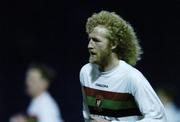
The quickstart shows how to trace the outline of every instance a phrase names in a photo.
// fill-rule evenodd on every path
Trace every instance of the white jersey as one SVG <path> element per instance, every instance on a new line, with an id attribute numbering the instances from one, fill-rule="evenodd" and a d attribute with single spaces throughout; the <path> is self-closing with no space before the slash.
<path id="1" fill-rule="evenodd" d="M 39 96 L 32 100 L 29 107 L 28 106 L 28 111 L 27 111 L 29 116 L 36 117 L 38 121 L 39 122 L 63 122 L 61 117 L 60 112 L 57 105 L 55 101 L 52 97 L 48 92 L 45 92 L 43 93 Z"/>
<path id="2" fill-rule="evenodd" d="M 98 65 L 93 64 L 89 63 L 84 66 L 83 67 L 80 72 L 80 80 L 82 85 L 83 91 L 84 101 L 83 112 L 84 118 L 88 121 L 90 115 L 98 116 L 109 121 L 114 122 L 167 122 L 164 108 L 162 104 L 154 91 L 144 76 L 136 69 L 128 64 L 124 61 L 120 60 L 119 65 L 115 68 L 110 71 L 104 72 L 99 71 Z"/>

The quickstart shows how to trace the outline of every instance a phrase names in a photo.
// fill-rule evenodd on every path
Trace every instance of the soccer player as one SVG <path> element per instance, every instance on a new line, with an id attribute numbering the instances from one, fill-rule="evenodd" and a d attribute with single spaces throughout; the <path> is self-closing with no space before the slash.
<path id="1" fill-rule="evenodd" d="M 96 122 L 166 122 L 166 117 L 163 105 L 159 99 L 151 86 L 147 80 L 140 71 L 133 67 L 140 58 L 142 51 L 135 33 L 131 25 L 114 12 L 102 11 L 100 13 L 96 13 L 91 16 L 87 21 L 86 26 L 86 30 L 88 34 L 89 38 L 89 42 L 88 47 L 90 55 L 89 63 L 82 67 L 80 74 L 80 80 L 82 85 L 83 97 L 83 113 L 85 121 Z"/>
<path id="2" fill-rule="evenodd" d="M 58 106 L 56 102 L 50 94 L 49 95 L 48 89 L 51 83 L 54 78 L 54 72 L 50 67 L 40 64 L 33 64 L 28 68 L 26 76 L 26 83 L 27 91 L 28 95 L 32 98 L 32 100 L 29 106 L 27 111 L 27 115 L 22 115 L 20 114 L 13 117 L 12 117 L 10 122 L 63 122 L 63 120 L 62 120 Z"/>

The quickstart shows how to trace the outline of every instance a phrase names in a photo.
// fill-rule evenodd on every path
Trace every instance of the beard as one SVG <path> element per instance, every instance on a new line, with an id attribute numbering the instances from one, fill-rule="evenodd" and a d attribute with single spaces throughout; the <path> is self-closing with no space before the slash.
<path id="1" fill-rule="evenodd" d="M 94 55 L 90 54 L 89 62 L 94 64 L 101 65 L 99 66 L 106 64 L 106 62 L 107 62 L 109 57 L 111 53 L 110 50 L 106 50 L 108 49 L 101 51 L 100 51 L 95 54 Z"/>

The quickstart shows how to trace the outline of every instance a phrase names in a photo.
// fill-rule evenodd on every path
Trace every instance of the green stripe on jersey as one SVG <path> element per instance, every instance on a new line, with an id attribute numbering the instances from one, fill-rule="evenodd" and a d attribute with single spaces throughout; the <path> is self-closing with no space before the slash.
<path id="1" fill-rule="evenodd" d="M 127 101 L 116 101 L 112 100 L 102 99 L 100 106 L 100 108 L 102 108 L 114 110 L 126 109 L 133 108 L 137 108 L 137 106 L 135 102 L 136 101 L 131 100 L 131 99 Z M 90 96 L 86 96 L 87 98 L 87 102 L 89 106 L 97 107 L 95 106 L 97 106 L 96 102 L 97 102 L 95 97 Z"/>

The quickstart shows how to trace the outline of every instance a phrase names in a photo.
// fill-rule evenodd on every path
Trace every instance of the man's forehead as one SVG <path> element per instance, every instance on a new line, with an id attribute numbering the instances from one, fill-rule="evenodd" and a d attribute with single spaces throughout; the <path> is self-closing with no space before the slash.
<path id="1" fill-rule="evenodd" d="M 28 71 L 27 69 L 26 75 L 32 75 L 35 76 L 33 75 L 40 76 L 41 75 L 40 71 L 36 69 L 29 69 Z"/>
<path id="2" fill-rule="evenodd" d="M 93 31 L 88 35 L 91 37 L 93 37 L 97 35 L 98 36 L 106 37 L 108 33 L 108 30 L 104 27 L 100 26 L 96 26 L 98 27 L 95 27 Z"/>

